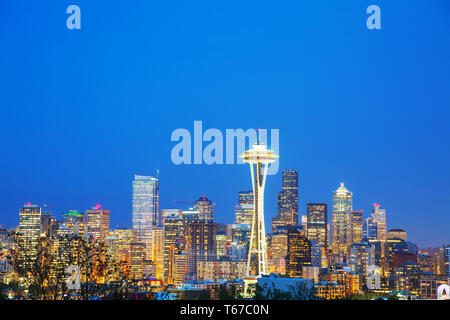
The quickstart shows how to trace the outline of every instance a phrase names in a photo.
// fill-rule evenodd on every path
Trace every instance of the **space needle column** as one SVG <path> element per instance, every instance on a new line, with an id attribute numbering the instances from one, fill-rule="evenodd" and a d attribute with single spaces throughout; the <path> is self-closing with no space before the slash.
<path id="1" fill-rule="evenodd" d="M 264 215 L 264 193 L 267 174 L 269 164 L 274 162 L 279 156 L 272 151 L 267 149 L 263 143 L 253 144 L 253 147 L 240 156 L 243 160 L 245 162 L 250 164 L 251 177 L 252 181 L 254 197 L 254 210 L 252 222 L 250 245 L 248 253 L 246 276 L 249 277 L 259 277 L 268 273 L 267 263 L 265 230 Z"/>

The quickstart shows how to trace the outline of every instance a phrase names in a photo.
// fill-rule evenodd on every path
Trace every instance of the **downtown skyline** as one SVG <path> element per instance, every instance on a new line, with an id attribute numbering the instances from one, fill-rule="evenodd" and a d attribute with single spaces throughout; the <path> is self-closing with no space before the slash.
<path id="1" fill-rule="evenodd" d="M 383 11 L 383 28 L 376 31 L 367 30 L 365 10 L 370 3 L 357 4 L 353 1 L 341 1 L 324 5 L 314 1 L 290 2 L 276 5 L 270 2 L 179 3 L 175 5 L 138 2 L 132 7 L 104 1 L 76 1 L 82 9 L 82 30 L 68 31 L 65 24 L 66 7 L 47 0 L 36 3 L 20 0 L 0 4 L 0 38 L 4 46 L 0 61 L 1 150 L 0 165 L 0 224 L 10 227 L 18 225 L 18 210 L 25 202 L 52 204 L 55 216 L 74 208 L 83 211 L 98 203 L 111 211 L 111 226 L 131 226 L 131 182 L 134 174 L 153 175 L 160 169 L 160 208 L 175 208 L 175 201 L 194 201 L 204 194 L 215 203 L 216 221 L 232 224 L 238 191 L 251 189 L 248 167 L 244 165 L 174 165 L 171 161 L 171 133 L 178 128 L 192 129 L 193 120 L 202 120 L 205 128 L 276 128 L 280 130 L 280 172 L 267 180 L 265 200 L 266 225 L 277 213 L 277 194 L 281 189 L 281 170 L 291 168 L 299 171 L 299 212 L 306 215 L 306 203 L 331 203 L 331 194 L 343 181 L 354 194 L 353 209 L 363 209 L 366 218 L 374 203 L 380 203 L 388 212 L 388 227 L 408 230 L 408 237 L 422 248 L 450 243 L 450 206 L 449 128 L 450 70 L 448 32 L 450 25 L 448 0 L 409 3 L 378 1 Z"/>
<path id="2" fill-rule="evenodd" d="M 48 205 L 45 210 L 50 211 L 59 221 L 64 213 L 73 210 L 84 212 L 92 208 L 103 209 L 111 211 L 111 229 L 122 228 L 133 228 L 131 211 L 125 216 L 119 216 L 115 217 L 114 210 L 104 203 L 100 201 L 92 204 L 88 207 L 84 208 L 79 207 L 73 208 L 60 209 L 54 210 L 59 207 L 49 202 L 40 202 L 24 201 L 19 207 L 27 204 L 42 205 Z M 393 225 L 390 223 L 392 215 L 390 211 L 382 202 L 381 205 L 387 212 L 387 229 L 404 229 L 408 234 L 408 240 L 414 242 L 421 248 L 425 249 L 429 247 L 439 247 L 447 244 L 444 239 L 439 243 L 426 246 L 417 241 L 406 226 L 407 220 L 404 225 Z M 331 194 L 338 188 L 337 184 L 334 191 L 330 192 L 330 201 L 308 201 L 303 203 L 301 196 L 301 174 L 299 180 L 299 203 L 298 224 L 301 225 L 301 217 L 307 214 L 306 210 L 307 204 L 320 202 L 328 204 L 328 222 L 330 229 L 332 224 L 331 199 Z M 191 201 L 193 205 L 195 200 L 201 196 L 206 196 L 214 203 L 215 211 L 219 204 L 207 194 L 199 194 L 195 199 L 175 199 L 172 206 L 163 206 L 159 200 L 160 211 L 166 209 L 176 209 L 187 210 L 193 206 L 186 203 Z M 227 220 L 221 219 L 222 215 L 216 211 L 215 212 L 216 217 L 215 222 L 225 224 L 233 224 L 235 219 L 235 207 L 238 202 L 238 193 L 248 189 L 242 188 L 235 192 L 236 201 L 230 205 L 230 214 Z M 275 201 L 275 215 L 271 211 L 267 212 L 266 208 L 271 206 L 265 200 L 265 222 L 267 233 L 271 233 L 272 225 L 272 218 L 277 217 L 277 201 Z M 370 217 L 375 204 L 380 207 L 380 203 L 373 202 L 373 203 L 362 209 L 353 205 L 353 210 L 363 210 L 363 220 Z M 281 168 L 279 173 L 272 176 L 268 176 L 267 183 L 272 179 L 281 178 L 282 173 L 285 168 Z M 280 186 L 279 190 L 266 190 L 266 200 L 273 193 L 277 194 L 281 188 Z M 352 190 L 353 196 L 353 204 L 358 203 L 358 193 Z M 18 225 L 18 216 L 16 215 L 17 224 L 7 225 L 0 222 L 0 225 L 10 228 Z M 331 246 L 331 232 L 328 241 Z M 160 195 L 165 191 L 160 192 L 159 198 L 165 198 Z M 131 194 L 132 188 L 130 188 L 130 198 L 131 200 Z M 133 185 L 133 180 L 130 180 L 130 184 Z M 149 179 L 155 179 L 152 175 Z M 124 221 L 121 223 L 115 223 L 118 221 Z M 281 185 L 280 181 L 277 183 Z M 132 202 L 130 201 L 130 208 Z"/>

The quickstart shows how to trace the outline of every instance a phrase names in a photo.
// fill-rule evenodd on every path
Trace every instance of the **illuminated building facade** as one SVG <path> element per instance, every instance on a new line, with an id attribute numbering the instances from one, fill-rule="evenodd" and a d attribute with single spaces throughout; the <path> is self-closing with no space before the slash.
<path id="1" fill-rule="evenodd" d="M 86 211 L 86 230 L 87 236 L 92 237 L 96 241 L 105 242 L 106 237 L 109 233 L 110 221 L 110 211 L 103 209 L 98 205 L 91 209 Z"/>
<path id="2" fill-rule="evenodd" d="M 152 275 L 161 281 L 164 277 L 164 226 L 155 226 L 152 231 L 152 260 L 155 265 L 155 273 Z"/>
<path id="3" fill-rule="evenodd" d="M 38 205 L 33 205 L 29 203 L 20 208 L 20 218 L 18 234 L 18 243 L 19 255 L 18 259 L 19 267 L 28 268 L 32 266 L 36 260 L 38 255 L 38 247 L 40 243 L 41 221 L 41 209 Z"/>
<path id="4" fill-rule="evenodd" d="M 246 267 L 246 261 L 229 261 L 225 260 L 221 261 L 218 260 L 214 261 L 197 261 L 197 280 L 201 281 L 208 280 L 214 281 L 223 280 L 231 280 L 245 277 Z"/>
<path id="5" fill-rule="evenodd" d="M 298 172 L 294 170 L 283 170 L 282 177 L 282 191 L 278 193 L 278 215 L 272 219 L 272 231 L 275 232 L 277 226 L 298 225 Z"/>
<path id="6" fill-rule="evenodd" d="M 363 211 L 361 210 L 353 210 L 351 213 L 351 244 L 360 243 L 363 241 L 363 221 L 364 223 L 363 216 Z"/>
<path id="7" fill-rule="evenodd" d="M 251 226 L 253 217 L 254 207 L 254 199 L 252 191 L 239 191 L 239 201 L 235 208 L 235 224 L 245 224 Z"/>
<path id="8" fill-rule="evenodd" d="M 352 209 L 352 193 L 345 188 L 344 183 L 341 183 L 340 187 L 332 193 L 332 247 L 333 253 L 338 254 L 347 253 L 348 247 L 351 243 L 351 225 L 350 221 Z"/>
<path id="9" fill-rule="evenodd" d="M 370 245 L 367 243 L 355 243 L 351 245 L 349 255 L 349 265 L 352 271 L 365 276 L 367 273 L 367 269 L 369 265 L 370 259 Z"/>
<path id="10" fill-rule="evenodd" d="M 143 264 L 145 257 L 145 246 L 143 243 L 137 242 L 132 242 L 130 248 L 131 246 L 130 268 L 130 277 L 133 279 L 138 279 L 142 278 L 143 272 Z"/>
<path id="11" fill-rule="evenodd" d="M 183 220 L 180 216 L 174 214 L 165 216 L 164 227 L 164 277 L 165 281 L 173 280 L 174 277 L 173 272 L 175 255 L 179 254 L 183 252 L 185 247 L 185 240 L 184 236 L 185 230 Z"/>
<path id="12" fill-rule="evenodd" d="M 214 205 L 206 196 L 202 196 L 195 202 L 193 206 L 194 210 L 198 211 L 200 215 L 202 220 L 206 223 L 213 223 L 214 221 Z"/>
<path id="13" fill-rule="evenodd" d="M 407 241 L 407 233 L 405 230 L 399 229 L 390 229 L 387 234 L 387 239 L 393 239 L 397 238 L 398 239 L 402 239 L 403 241 Z"/>
<path id="14" fill-rule="evenodd" d="M 216 260 L 217 256 L 217 245 L 216 240 L 217 228 L 217 224 L 211 223 L 188 223 L 186 229 L 186 250 L 188 258 L 188 262 L 187 275 L 189 279 L 196 280 L 197 276 L 197 262 L 200 261 Z"/>
<path id="15" fill-rule="evenodd" d="M 78 236 L 82 238 L 83 238 L 85 230 L 85 227 L 84 214 L 76 210 L 71 210 L 68 212 L 63 213 L 62 220 L 62 224 L 65 225 L 69 233 L 69 234 Z"/>
<path id="16" fill-rule="evenodd" d="M 136 241 L 144 244 L 146 248 L 145 250 L 147 259 L 151 259 L 152 255 L 152 229 L 158 225 L 159 203 L 159 180 L 150 176 L 145 176 L 135 175 L 132 187 L 132 225 L 134 230 L 136 230 Z"/>
<path id="17" fill-rule="evenodd" d="M 293 227 L 288 229 L 287 236 L 288 252 L 286 258 L 286 272 L 289 277 L 302 277 L 302 267 L 306 265 L 311 265 L 311 244 L 307 237 L 298 229 Z"/>
<path id="18" fill-rule="evenodd" d="M 325 248 L 329 247 L 328 246 L 327 219 L 327 203 L 307 203 L 307 229 L 306 233 L 309 240 L 321 245 Z"/>
<path id="19" fill-rule="evenodd" d="M 382 209 L 380 205 L 375 203 L 374 208 L 372 212 L 372 219 L 375 221 L 377 233 L 377 240 L 384 242 L 387 240 L 387 225 L 386 210 Z"/>

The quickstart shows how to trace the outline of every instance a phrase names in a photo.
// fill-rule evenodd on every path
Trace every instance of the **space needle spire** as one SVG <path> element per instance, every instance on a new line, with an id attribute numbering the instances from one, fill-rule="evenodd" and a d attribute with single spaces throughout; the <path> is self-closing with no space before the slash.
<path id="1" fill-rule="evenodd" d="M 244 162 L 249 163 L 250 167 L 254 198 L 254 209 L 251 230 L 251 236 L 247 262 L 246 277 L 259 277 L 268 273 L 266 250 L 266 239 L 264 217 L 264 196 L 265 186 L 269 163 L 274 163 L 279 156 L 272 151 L 267 149 L 266 145 L 262 143 L 259 136 L 258 143 L 253 145 L 251 149 L 246 151 L 240 156 Z M 260 129 L 257 130 L 260 134 Z"/>

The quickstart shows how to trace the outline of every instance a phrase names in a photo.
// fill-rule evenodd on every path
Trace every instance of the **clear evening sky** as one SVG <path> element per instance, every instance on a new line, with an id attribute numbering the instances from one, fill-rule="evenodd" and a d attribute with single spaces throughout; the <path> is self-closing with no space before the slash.
<path id="1" fill-rule="evenodd" d="M 291 168 L 299 171 L 300 213 L 306 214 L 306 202 L 328 202 L 331 217 L 331 194 L 342 180 L 354 196 L 354 208 L 369 214 L 373 203 L 380 203 L 388 212 L 388 228 L 402 228 L 408 231 L 408 238 L 423 247 L 450 243 L 450 147 L 450 2 L 446 0 L 387 1 L 373 0 L 318 1 L 314 0 L 256 1 L 104 1 L 96 0 L 46 1 L 0 0 L 0 102 L 1 110 L 0 203 L 0 225 L 17 226 L 19 207 L 26 202 L 54 204 L 53 211 L 57 216 L 68 209 L 85 210 L 98 203 L 111 210 L 112 227 L 131 225 L 131 183 L 134 174 L 155 175 L 159 168 L 161 208 L 185 207 L 172 201 L 192 201 L 205 194 L 215 203 L 218 222 L 233 223 L 237 191 L 251 189 L 249 168 L 243 165 L 174 165 L 170 159 L 172 131 L 178 128 L 193 130 L 193 120 L 201 120 L 205 129 L 263 128 L 280 130 L 280 169 Z M 266 193 L 266 223 L 276 214 L 276 194 L 281 188 L 281 173 L 268 177 Z M 382 30 L 367 30 L 365 9 L 372 4 L 381 6 Z M 66 9 L 71 3 L 81 7 L 81 30 L 67 30 Z"/>

